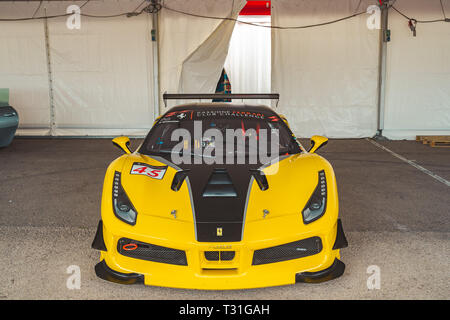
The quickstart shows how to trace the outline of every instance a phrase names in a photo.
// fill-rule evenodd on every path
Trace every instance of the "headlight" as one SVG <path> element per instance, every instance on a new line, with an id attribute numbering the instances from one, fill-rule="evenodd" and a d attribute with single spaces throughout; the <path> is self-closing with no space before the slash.
<path id="1" fill-rule="evenodd" d="M 127 224 L 135 225 L 136 221 L 137 213 L 131 202 L 125 192 L 121 184 L 121 173 L 116 171 L 114 176 L 113 189 L 113 209 L 116 216 L 118 218 L 124 222 L 129 223 Z"/>
<path id="2" fill-rule="evenodd" d="M 324 214 L 326 209 L 327 189 L 326 179 L 324 170 L 319 172 L 319 180 L 317 185 L 313 193 L 305 207 L 302 212 L 303 218 L 304 223 L 307 224 L 312 222 L 320 218 Z"/>

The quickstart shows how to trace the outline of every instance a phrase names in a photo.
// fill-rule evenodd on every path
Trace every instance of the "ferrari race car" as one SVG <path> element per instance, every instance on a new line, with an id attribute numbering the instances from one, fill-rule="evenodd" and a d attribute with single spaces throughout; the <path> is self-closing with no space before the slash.
<path id="1" fill-rule="evenodd" d="M 327 137 L 312 136 L 309 152 L 305 150 L 292 133 L 285 118 L 266 106 L 259 105 L 218 103 L 179 104 L 158 118 L 141 145 L 133 153 L 129 148 L 129 138 L 117 137 L 112 142 L 126 153 L 109 164 L 105 177 L 102 197 L 101 216 L 92 247 L 100 251 L 100 261 L 95 267 L 96 275 L 103 279 L 124 284 L 142 283 L 157 286 L 196 289 L 240 289 L 293 284 L 297 282 L 320 282 L 337 278 L 343 274 L 346 265 L 340 260 L 340 249 L 346 247 L 347 243 L 338 214 L 338 199 L 336 179 L 330 163 L 314 152 L 327 143 Z"/>

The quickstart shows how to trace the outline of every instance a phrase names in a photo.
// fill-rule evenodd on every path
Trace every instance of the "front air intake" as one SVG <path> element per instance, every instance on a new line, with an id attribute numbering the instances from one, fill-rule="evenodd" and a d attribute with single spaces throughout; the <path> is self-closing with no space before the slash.
<path id="1" fill-rule="evenodd" d="M 301 258 L 313 255 L 319 253 L 322 249 L 322 243 L 320 237 L 314 237 L 302 240 L 268 248 L 257 250 L 255 250 L 252 265 L 258 265 L 272 263 Z"/>
<path id="2" fill-rule="evenodd" d="M 128 257 L 144 260 L 155 262 L 177 265 L 187 266 L 187 262 L 186 255 L 185 251 L 174 249 L 164 247 L 141 242 L 125 238 L 121 238 L 118 242 L 117 250 L 121 254 Z"/>
<path id="3" fill-rule="evenodd" d="M 230 261 L 234 259 L 235 255 L 235 251 L 205 251 L 204 253 L 206 260 L 211 261 Z"/>

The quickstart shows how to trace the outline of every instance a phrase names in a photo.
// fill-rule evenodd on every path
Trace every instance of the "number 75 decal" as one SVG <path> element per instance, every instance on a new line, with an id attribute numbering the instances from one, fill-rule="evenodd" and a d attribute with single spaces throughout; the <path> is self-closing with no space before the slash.
<path id="1" fill-rule="evenodd" d="M 152 166 L 148 164 L 142 163 L 134 163 L 131 170 L 130 174 L 143 175 L 148 176 L 148 177 L 161 180 L 164 176 L 165 173 L 167 169 L 167 166 Z"/>

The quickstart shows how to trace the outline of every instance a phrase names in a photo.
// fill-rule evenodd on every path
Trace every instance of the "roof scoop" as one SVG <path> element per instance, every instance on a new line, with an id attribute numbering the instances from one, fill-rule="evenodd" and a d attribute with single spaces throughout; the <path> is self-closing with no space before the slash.
<path id="1" fill-rule="evenodd" d="M 207 183 L 203 192 L 202 197 L 237 197 L 237 193 L 235 189 L 228 173 L 226 169 L 214 169 Z"/>

